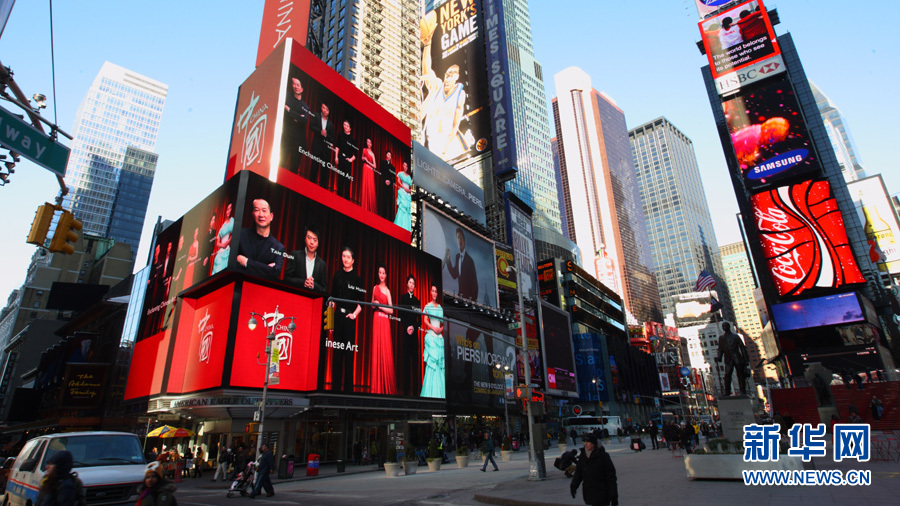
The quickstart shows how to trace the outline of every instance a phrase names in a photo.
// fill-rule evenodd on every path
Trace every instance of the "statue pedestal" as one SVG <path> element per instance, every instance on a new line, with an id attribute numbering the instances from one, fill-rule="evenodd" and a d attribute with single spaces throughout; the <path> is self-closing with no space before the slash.
<path id="1" fill-rule="evenodd" d="M 743 429 L 745 425 L 749 425 L 755 423 L 753 400 L 748 396 L 737 395 L 739 396 L 722 397 L 718 398 L 719 416 L 722 426 L 723 436 L 730 441 L 734 442 L 743 440 Z"/>

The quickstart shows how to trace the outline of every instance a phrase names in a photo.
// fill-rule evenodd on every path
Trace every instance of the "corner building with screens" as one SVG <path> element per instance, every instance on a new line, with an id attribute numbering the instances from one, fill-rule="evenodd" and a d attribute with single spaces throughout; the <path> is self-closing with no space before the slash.
<path id="1" fill-rule="evenodd" d="M 725 319 L 732 319 L 730 298 L 722 276 L 723 270 L 707 201 L 691 140 L 664 116 L 629 130 L 629 135 L 649 239 L 655 265 L 659 293 L 665 314 L 674 313 L 673 296 L 694 291 L 695 282 L 701 270 L 706 270 L 717 279 L 716 289 L 725 308 Z"/>

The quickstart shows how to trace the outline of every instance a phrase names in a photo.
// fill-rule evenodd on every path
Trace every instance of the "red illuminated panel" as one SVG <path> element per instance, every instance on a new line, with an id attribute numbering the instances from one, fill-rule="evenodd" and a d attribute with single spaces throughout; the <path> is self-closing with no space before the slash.
<path id="1" fill-rule="evenodd" d="M 234 284 L 229 284 L 197 300 L 184 299 L 182 305 L 167 387 L 167 393 L 184 393 L 221 386 L 222 375 L 228 338 L 228 332 L 234 288 Z"/>
<path id="2" fill-rule="evenodd" d="M 276 342 L 280 349 L 279 380 L 278 385 L 270 385 L 269 389 L 308 391 L 316 389 L 321 329 L 323 321 L 322 300 L 310 298 L 245 282 L 243 286 L 234 349 L 230 386 L 239 387 L 262 388 L 264 380 L 265 367 L 257 362 L 257 354 L 263 362 L 267 331 L 264 323 L 272 322 L 272 315 L 277 307 L 279 315 L 286 317 L 295 317 L 296 330 L 291 334 L 287 329 L 290 320 L 285 319 L 275 328 Z M 258 326 L 252 332 L 247 325 L 251 311 L 267 315 L 265 321 L 257 316 Z"/>
<path id="3" fill-rule="evenodd" d="M 160 393 L 164 374 L 171 330 L 167 329 L 135 343 L 124 396 L 125 400 L 139 398 Z"/>
<path id="4" fill-rule="evenodd" d="M 226 170 L 225 180 L 229 179 L 241 170 L 249 170 L 268 178 L 273 168 L 273 148 L 276 143 L 276 128 L 281 117 L 279 113 L 281 79 L 285 54 L 285 46 L 281 46 L 275 51 L 244 81 L 239 90 L 232 131 L 231 145 Z"/>
<path id="5" fill-rule="evenodd" d="M 292 0 L 288 2 L 281 0 L 266 0 L 262 20 L 256 65 L 259 66 L 281 41 L 289 37 L 295 39 L 303 45 L 307 39 L 309 17 L 310 15 L 309 0 Z"/>
<path id="6" fill-rule="evenodd" d="M 860 283 L 865 281 L 857 264 L 848 241 L 841 213 L 826 181 L 806 181 L 795 185 L 785 186 L 751 196 L 751 203 L 762 247 L 771 276 L 780 296 L 798 295 L 806 290 L 814 288 L 835 288 L 850 283 Z"/>

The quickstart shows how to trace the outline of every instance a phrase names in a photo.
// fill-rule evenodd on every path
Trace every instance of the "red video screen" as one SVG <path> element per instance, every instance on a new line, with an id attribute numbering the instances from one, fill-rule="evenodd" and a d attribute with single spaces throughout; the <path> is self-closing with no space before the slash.
<path id="1" fill-rule="evenodd" d="M 780 53 L 772 26 L 762 0 L 750 0 L 699 22 L 702 40 L 714 79 Z"/>

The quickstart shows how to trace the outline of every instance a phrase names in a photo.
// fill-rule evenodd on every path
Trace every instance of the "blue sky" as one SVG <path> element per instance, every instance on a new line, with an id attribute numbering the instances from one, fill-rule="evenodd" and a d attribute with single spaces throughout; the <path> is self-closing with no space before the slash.
<path id="1" fill-rule="evenodd" d="M 107 60 L 167 84 L 170 88 L 156 149 L 160 156 L 137 263 L 145 264 L 150 231 L 158 215 L 175 220 L 222 183 L 237 89 L 253 69 L 264 0 L 222 1 L 94 1 L 86 2 L 56 2 L 54 6 L 57 114 L 60 127 L 70 131 L 77 107 L 103 62 Z M 645 2 L 531 1 L 532 32 L 536 54 L 543 66 L 548 102 L 554 96 L 553 75 L 568 66 L 580 66 L 593 77 L 594 87 L 609 94 L 625 113 L 629 128 L 664 115 L 693 140 L 720 245 L 740 240 L 734 215 L 737 209 L 699 69 L 705 63 L 695 44 L 699 37 L 693 0 L 677 0 Z M 778 8 L 782 22 L 775 33 L 792 32 L 807 74 L 843 111 L 869 174 L 882 172 L 891 194 L 900 191 L 900 178 L 893 155 L 900 105 L 890 92 L 897 87 L 900 56 L 892 23 L 877 24 L 878 19 L 900 19 L 900 3 L 884 1 L 866 3 L 864 9 L 833 0 L 783 0 L 766 5 Z M 0 298 L 21 285 L 35 247 L 24 243 L 37 205 L 55 198 L 58 188 L 53 174 L 24 160 L 7 186 L 0 189 L 3 247 L 0 252 L 4 275 L 0 281 Z M 53 118 L 48 1 L 18 0 L 0 41 L 0 61 L 14 71 L 16 80 L 28 96 L 40 91 L 50 98 L 44 117 Z"/>

